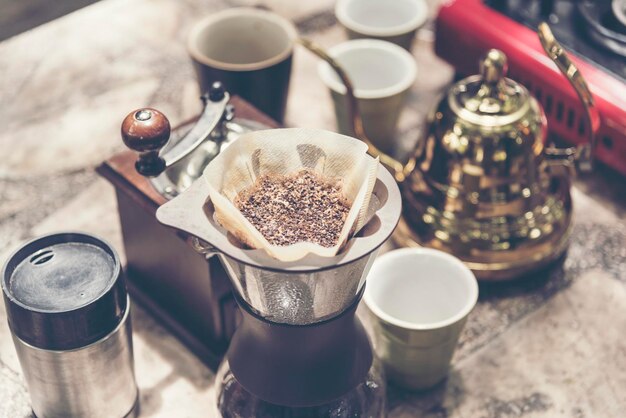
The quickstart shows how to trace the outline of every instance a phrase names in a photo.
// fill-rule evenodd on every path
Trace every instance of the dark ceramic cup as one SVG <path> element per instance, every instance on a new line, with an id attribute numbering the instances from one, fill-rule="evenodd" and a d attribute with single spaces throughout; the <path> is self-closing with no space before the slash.
<path id="1" fill-rule="evenodd" d="M 211 15 L 197 23 L 192 29 L 188 38 L 188 51 L 192 59 L 202 92 L 206 92 L 211 84 L 216 81 L 221 81 L 229 92 L 245 99 L 278 122 L 283 122 L 286 106 L 294 45 L 297 35 L 296 29 L 291 22 L 269 11 L 251 8 L 232 8 Z"/>

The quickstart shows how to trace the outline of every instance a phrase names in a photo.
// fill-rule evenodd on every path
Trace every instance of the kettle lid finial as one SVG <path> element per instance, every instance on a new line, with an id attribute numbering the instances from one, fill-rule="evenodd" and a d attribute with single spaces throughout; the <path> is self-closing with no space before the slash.
<path id="1" fill-rule="evenodd" d="M 497 49 L 490 49 L 480 63 L 480 73 L 484 82 L 491 84 L 496 84 L 506 76 L 508 69 L 507 57 L 503 52 Z"/>
<path id="2" fill-rule="evenodd" d="M 497 49 L 490 49 L 480 62 L 480 74 L 468 77 L 453 85 L 448 94 L 448 101 L 452 110 L 462 119 L 478 125 L 492 127 L 509 125 L 518 121 L 527 114 L 530 104 L 530 97 L 528 91 L 518 83 L 506 77 L 508 69 L 507 57 L 503 52 Z"/>

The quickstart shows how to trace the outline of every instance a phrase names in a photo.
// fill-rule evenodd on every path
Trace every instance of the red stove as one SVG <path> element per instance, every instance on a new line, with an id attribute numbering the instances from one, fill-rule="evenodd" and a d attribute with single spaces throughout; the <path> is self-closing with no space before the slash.
<path id="1" fill-rule="evenodd" d="M 587 142 L 587 126 L 582 105 L 573 89 L 557 68 L 544 53 L 536 32 L 538 24 L 543 21 L 549 24 L 556 38 L 566 49 L 586 80 L 594 97 L 601 119 L 595 154 L 598 159 L 626 175 L 626 0 L 485 0 L 453 0 L 442 5 L 436 24 L 436 53 L 454 66 L 459 74 L 472 74 L 480 57 L 491 48 L 498 48 L 506 54 L 509 60 L 509 76 L 525 85 L 542 105 L 548 118 L 550 134 L 575 144 Z"/>

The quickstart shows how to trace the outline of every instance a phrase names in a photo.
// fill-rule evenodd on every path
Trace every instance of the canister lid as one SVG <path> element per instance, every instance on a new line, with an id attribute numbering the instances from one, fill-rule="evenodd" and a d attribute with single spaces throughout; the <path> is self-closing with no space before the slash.
<path id="1" fill-rule="evenodd" d="M 10 328 L 15 335 L 25 342 L 36 347 L 51 350 L 68 350 L 88 345 L 107 335 L 118 326 L 127 308 L 127 292 L 118 256 L 113 248 L 101 239 L 82 233 L 61 233 L 41 237 L 26 244 L 14 253 L 5 264 L 2 274 L 2 288 Z"/>

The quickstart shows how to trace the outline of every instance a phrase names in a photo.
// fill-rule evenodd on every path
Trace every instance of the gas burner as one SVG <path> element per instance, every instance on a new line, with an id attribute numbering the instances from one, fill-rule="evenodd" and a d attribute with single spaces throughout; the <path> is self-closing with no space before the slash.
<path id="1" fill-rule="evenodd" d="M 585 23 L 589 34 L 595 42 L 620 55 L 626 56 L 626 0 L 584 0 L 577 3 L 578 9 Z"/>
<path id="2" fill-rule="evenodd" d="M 626 26 L 626 1 L 622 0 L 613 0 L 611 4 L 613 13 L 617 19 L 621 24 L 623 30 Z"/>

